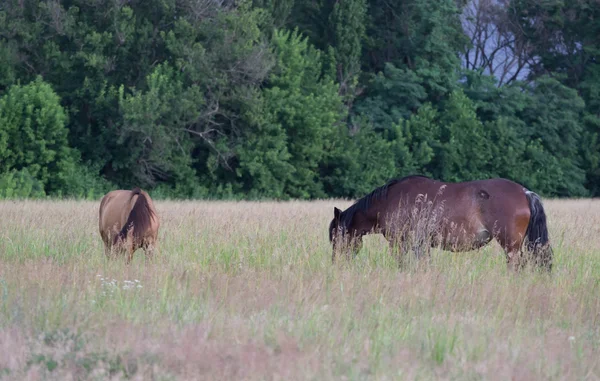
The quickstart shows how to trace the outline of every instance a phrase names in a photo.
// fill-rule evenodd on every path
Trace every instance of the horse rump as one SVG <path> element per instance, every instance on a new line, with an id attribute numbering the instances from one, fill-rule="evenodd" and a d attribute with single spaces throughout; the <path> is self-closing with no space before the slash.
<path id="1" fill-rule="evenodd" d="M 132 229 L 132 238 L 137 245 L 141 244 L 146 231 L 151 228 L 152 217 L 153 213 L 147 200 L 140 188 L 137 187 L 132 190 L 131 198 L 130 199 L 137 195 L 138 197 L 133 207 L 130 212 L 127 220 L 120 231 L 119 234 L 114 237 L 113 244 L 116 244 L 120 239 L 123 243 L 127 238 L 128 232 Z"/>

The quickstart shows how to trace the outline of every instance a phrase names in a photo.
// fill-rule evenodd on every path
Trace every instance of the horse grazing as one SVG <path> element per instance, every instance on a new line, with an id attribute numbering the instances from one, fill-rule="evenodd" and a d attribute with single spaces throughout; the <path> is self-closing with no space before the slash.
<path id="1" fill-rule="evenodd" d="M 329 226 L 329 238 L 333 246 L 332 263 L 341 247 L 348 256 L 356 254 L 362 246 L 362 237 L 367 234 L 382 234 L 389 242 L 392 249 L 397 248 L 404 252 L 412 248 L 418 258 L 424 249 L 429 255 L 431 247 L 440 247 L 445 250 L 456 252 L 475 250 L 487 245 L 495 237 L 506 253 L 508 269 L 519 270 L 529 261 L 522 248 L 525 241 L 529 257 L 535 259 L 537 265 L 551 272 L 553 251 L 550 245 L 545 213 L 541 200 L 537 194 L 512 181 L 500 178 L 452 183 L 439 181 L 423 176 L 414 175 L 391 181 L 368 194 L 343 211 L 334 206 L 334 217 Z"/>
<path id="2" fill-rule="evenodd" d="M 138 188 L 131 190 L 115 190 L 108 193 L 102 198 L 99 211 L 99 229 L 105 248 L 105 255 L 110 258 L 113 249 L 119 252 L 127 251 L 126 264 L 130 263 L 137 248 L 143 248 L 147 257 L 151 257 L 157 244 L 157 239 L 160 222 L 152 201 L 148 193 Z"/>

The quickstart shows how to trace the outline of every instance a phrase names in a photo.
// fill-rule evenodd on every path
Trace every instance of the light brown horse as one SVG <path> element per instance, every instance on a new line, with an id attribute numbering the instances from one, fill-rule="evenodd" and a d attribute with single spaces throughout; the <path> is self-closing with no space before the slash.
<path id="1" fill-rule="evenodd" d="M 366 234 L 383 234 L 393 249 L 398 248 L 405 252 L 412 248 L 418 258 L 425 251 L 428 256 L 431 247 L 437 246 L 453 252 L 474 250 L 483 247 L 495 238 L 505 250 L 508 267 L 517 270 L 524 266 L 530 257 L 539 266 L 551 272 L 553 253 L 549 241 L 545 212 L 539 196 L 513 181 L 500 178 L 454 183 L 437 181 L 421 175 L 393 180 L 360 199 L 344 211 L 334 207 L 334 217 L 329 226 L 329 238 L 333 245 L 332 261 L 335 261 L 336 251 L 345 250 L 347 256 L 355 255 L 362 246 L 362 237 Z M 522 251 L 525 242 L 528 254 Z"/>
<path id="2" fill-rule="evenodd" d="M 126 264 L 130 263 L 137 248 L 143 248 L 147 257 L 152 257 L 157 245 L 157 239 L 160 222 L 152 201 L 148 193 L 138 188 L 131 190 L 115 190 L 108 193 L 102 198 L 99 211 L 99 229 L 105 248 L 105 253 L 109 258 L 113 251 L 121 252 L 126 251 L 127 255 Z"/>

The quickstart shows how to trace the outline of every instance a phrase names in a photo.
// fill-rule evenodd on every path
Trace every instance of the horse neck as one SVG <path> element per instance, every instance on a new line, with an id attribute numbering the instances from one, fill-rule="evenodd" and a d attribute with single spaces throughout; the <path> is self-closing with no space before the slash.
<path id="1" fill-rule="evenodd" d="M 373 229 L 376 225 L 376 218 L 372 218 L 376 215 L 372 213 L 373 209 L 372 207 L 363 211 L 357 212 L 354 216 L 350 225 L 350 229 L 355 231 L 359 233 L 359 235 L 365 234 L 370 234 L 377 233 Z"/>

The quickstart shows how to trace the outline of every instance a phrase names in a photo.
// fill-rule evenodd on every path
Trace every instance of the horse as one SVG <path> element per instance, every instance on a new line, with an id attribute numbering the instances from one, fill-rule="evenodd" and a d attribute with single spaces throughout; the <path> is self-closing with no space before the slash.
<path id="1" fill-rule="evenodd" d="M 113 190 L 104 195 L 101 201 L 99 211 L 99 229 L 101 237 L 104 243 L 105 255 L 109 258 L 114 250 L 120 253 L 127 251 L 126 264 L 130 263 L 137 248 L 143 248 L 147 257 L 152 257 L 157 246 L 157 239 L 160 222 L 152 201 L 148 193 L 137 187 L 132 190 Z"/>
<path id="2" fill-rule="evenodd" d="M 532 257 L 540 268 L 551 272 L 553 251 L 549 241 L 546 216 L 540 197 L 516 182 L 502 178 L 457 182 L 444 182 L 420 175 L 413 175 L 392 180 L 358 200 L 344 211 L 334 207 L 334 216 L 329 225 L 329 240 L 333 245 L 332 262 L 335 262 L 336 252 L 345 249 L 347 257 L 355 256 L 362 246 L 362 237 L 367 234 L 382 234 L 389 243 L 393 254 L 395 249 L 405 253 L 412 247 L 418 259 L 424 250 L 428 256 L 431 248 L 436 246 L 450 252 L 462 252 L 480 249 L 495 238 L 504 249 L 509 269 L 520 270 Z M 529 253 L 523 252 L 524 245 Z"/>

